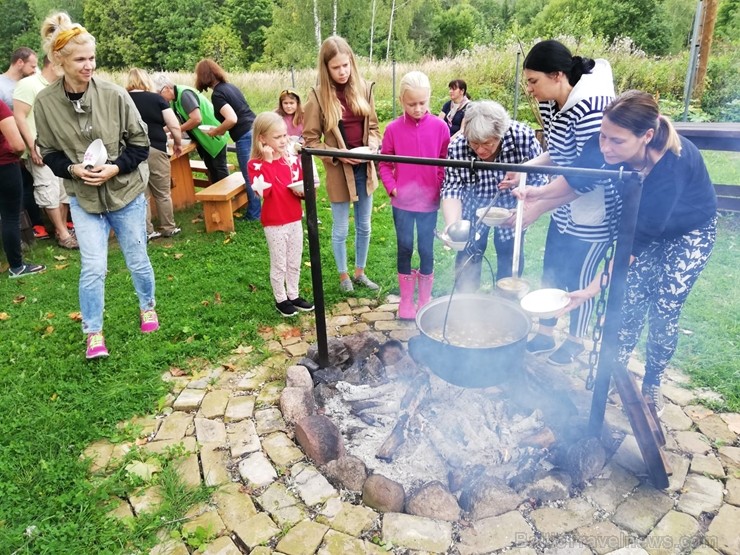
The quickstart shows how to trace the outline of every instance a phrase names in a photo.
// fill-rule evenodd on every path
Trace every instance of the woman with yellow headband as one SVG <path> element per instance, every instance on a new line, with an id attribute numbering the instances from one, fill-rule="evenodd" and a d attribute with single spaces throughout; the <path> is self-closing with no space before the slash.
<path id="1" fill-rule="evenodd" d="M 87 336 L 86 358 L 91 359 L 109 356 L 103 336 L 104 289 L 107 270 L 108 237 L 113 229 L 129 269 L 138 299 L 141 332 L 148 333 L 158 329 L 159 323 L 155 309 L 155 283 L 153 270 L 146 249 L 146 200 L 144 195 L 149 173 L 147 162 L 149 143 L 146 129 L 131 98 L 121 87 L 93 77 L 95 66 L 95 38 L 81 26 L 72 22 L 65 12 L 50 15 L 44 22 L 41 30 L 43 46 L 52 62 L 61 68 L 63 77 L 39 93 L 34 108 L 38 136 L 37 141 L 44 161 L 56 175 L 63 178 L 74 220 L 81 256 L 79 294 L 83 333 Z M 85 153 L 94 141 L 103 142 L 103 159 L 90 159 Z"/>

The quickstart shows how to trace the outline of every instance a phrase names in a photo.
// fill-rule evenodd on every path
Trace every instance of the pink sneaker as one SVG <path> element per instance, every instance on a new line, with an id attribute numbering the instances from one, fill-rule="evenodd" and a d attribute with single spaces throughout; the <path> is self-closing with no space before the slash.
<path id="1" fill-rule="evenodd" d="M 88 334 L 87 340 L 86 359 L 94 359 L 104 357 L 108 357 L 109 353 L 105 345 L 104 338 L 102 332 Z"/>
<path id="2" fill-rule="evenodd" d="M 141 329 L 142 333 L 150 333 L 155 331 L 159 329 L 159 323 L 157 314 L 155 310 L 151 309 L 152 310 L 141 311 Z"/>

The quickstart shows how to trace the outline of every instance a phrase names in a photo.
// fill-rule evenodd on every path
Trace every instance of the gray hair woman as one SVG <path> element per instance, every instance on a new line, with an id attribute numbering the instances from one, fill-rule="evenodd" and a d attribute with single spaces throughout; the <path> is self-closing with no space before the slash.
<path id="1" fill-rule="evenodd" d="M 146 200 L 144 194 L 149 172 L 146 161 L 149 151 L 147 131 L 131 98 L 121 87 L 93 77 L 95 66 L 95 38 L 81 26 L 72 22 L 65 12 L 49 15 L 42 27 L 42 39 L 49 58 L 63 70 L 63 77 L 38 93 L 34 109 L 40 150 L 44 161 L 57 176 L 64 178 L 75 225 L 81 256 L 79 293 L 83 332 L 87 335 L 86 359 L 109 356 L 102 334 L 109 231 L 114 231 L 132 278 L 138 299 L 141 331 L 147 334 L 159 328 L 155 305 L 155 283 L 153 270 L 146 249 Z M 89 146 L 99 139 L 105 148 L 105 161 L 87 160 L 85 154 Z"/>
<path id="2" fill-rule="evenodd" d="M 533 131 L 529 126 L 512 120 L 501 105 L 492 101 L 475 101 L 468 105 L 463 122 L 463 131 L 452 139 L 448 151 L 448 159 L 520 164 L 539 155 L 542 151 Z M 463 218 L 474 223 L 476 210 L 490 204 L 506 171 L 486 169 L 471 170 L 470 167 L 452 168 L 447 167 L 441 193 L 443 214 L 446 226 Z M 480 285 L 481 265 L 488 241 L 489 226 L 481 226 L 479 237 L 457 255 L 456 266 L 458 273 L 458 291 L 475 291 Z M 512 229 L 496 227 L 494 233 L 494 244 L 497 256 L 497 279 L 512 276 L 514 242 Z M 495 206 L 507 208 L 515 208 L 516 200 L 507 189 L 502 189 Z M 545 183 L 545 176 L 533 175 L 528 178 L 529 185 L 541 185 Z M 523 270 L 524 259 L 523 255 L 520 259 L 519 273 Z"/>

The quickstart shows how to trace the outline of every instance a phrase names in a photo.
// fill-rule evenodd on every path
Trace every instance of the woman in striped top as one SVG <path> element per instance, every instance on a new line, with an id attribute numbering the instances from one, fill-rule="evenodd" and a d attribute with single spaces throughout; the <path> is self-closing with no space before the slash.
<path id="1" fill-rule="evenodd" d="M 604 110 L 615 96 L 611 68 L 606 59 L 593 60 L 572 55 L 566 47 L 557 41 L 549 40 L 535 44 L 524 60 L 524 71 L 528 92 L 538 100 L 548 150 L 528 163 L 534 165 L 569 166 L 580 153 L 585 142 L 599 130 Z M 544 287 L 554 287 L 571 291 L 582 289 L 593 279 L 606 249 L 609 239 L 609 223 L 618 201 L 612 189 L 598 187 L 595 191 L 557 209 L 552 215 L 546 241 L 542 282 Z M 568 339 L 547 359 L 552 364 L 561 365 L 571 363 L 584 349 L 582 339 L 587 329 L 593 307 L 593 300 L 571 313 Z M 540 320 L 538 334 L 526 345 L 530 353 L 550 352 L 555 348 L 553 333 L 557 318 Z"/>

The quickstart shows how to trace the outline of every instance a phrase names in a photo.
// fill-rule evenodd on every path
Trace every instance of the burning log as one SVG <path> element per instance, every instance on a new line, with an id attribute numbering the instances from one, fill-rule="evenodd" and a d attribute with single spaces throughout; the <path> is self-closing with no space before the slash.
<path id="1" fill-rule="evenodd" d="M 430 388 L 429 378 L 427 374 L 422 374 L 413 381 L 409 386 L 401 401 L 400 405 L 402 412 L 397 421 L 391 433 L 381 446 L 376 453 L 376 458 L 387 462 L 391 462 L 399 449 L 406 439 L 406 433 L 409 423 L 421 405 Z"/>

